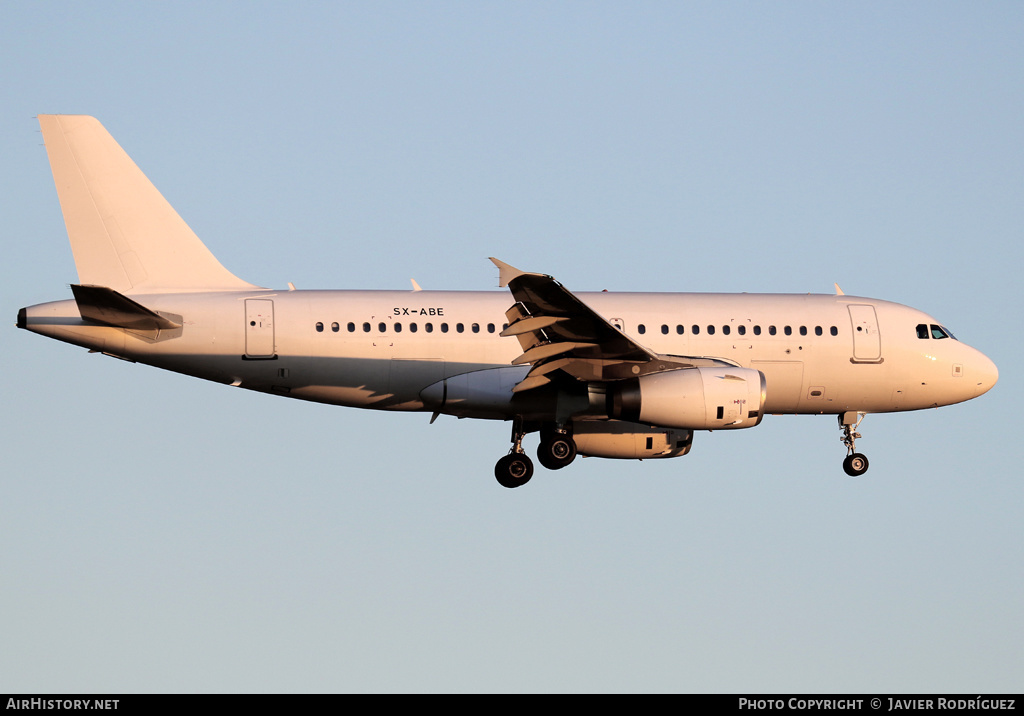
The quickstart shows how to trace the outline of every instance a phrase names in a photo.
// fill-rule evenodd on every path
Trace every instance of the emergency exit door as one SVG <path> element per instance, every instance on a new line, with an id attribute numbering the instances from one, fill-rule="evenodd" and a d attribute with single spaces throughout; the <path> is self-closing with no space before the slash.
<path id="1" fill-rule="evenodd" d="M 246 299 L 245 304 L 246 320 L 245 333 L 246 337 L 245 354 L 247 358 L 258 359 L 267 359 L 275 357 L 274 309 L 272 300 L 262 299 Z"/>

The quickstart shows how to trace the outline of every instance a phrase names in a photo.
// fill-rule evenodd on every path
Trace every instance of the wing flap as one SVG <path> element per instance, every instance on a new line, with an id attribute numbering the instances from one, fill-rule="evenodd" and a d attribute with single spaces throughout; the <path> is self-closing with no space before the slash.
<path id="1" fill-rule="evenodd" d="M 526 317 L 524 316 L 513 323 L 499 334 L 502 337 L 515 336 L 540 330 L 552 326 L 557 323 L 568 320 L 568 317 L 562 316 L 548 316 Z"/>
<path id="2" fill-rule="evenodd" d="M 558 342 L 551 342 L 538 345 L 530 349 L 520 356 L 512 361 L 512 365 L 536 364 L 553 357 L 584 348 L 593 348 L 597 345 L 592 343 Z"/>
<path id="3" fill-rule="evenodd" d="M 551 378 L 546 375 L 538 375 L 530 374 L 513 388 L 512 392 L 517 393 L 522 392 L 543 386 L 548 384 L 551 382 Z"/>

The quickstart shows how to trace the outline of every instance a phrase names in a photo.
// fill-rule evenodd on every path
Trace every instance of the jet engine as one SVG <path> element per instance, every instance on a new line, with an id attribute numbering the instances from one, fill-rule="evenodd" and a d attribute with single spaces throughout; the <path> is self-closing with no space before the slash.
<path id="1" fill-rule="evenodd" d="M 762 420 L 766 394 L 765 376 L 759 370 L 726 366 L 722 367 L 697 367 L 650 374 L 637 378 L 609 383 L 591 385 L 591 403 L 600 402 L 602 391 L 607 415 L 614 419 L 663 427 L 689 429 L 736 429 L 756 426 Z"/>

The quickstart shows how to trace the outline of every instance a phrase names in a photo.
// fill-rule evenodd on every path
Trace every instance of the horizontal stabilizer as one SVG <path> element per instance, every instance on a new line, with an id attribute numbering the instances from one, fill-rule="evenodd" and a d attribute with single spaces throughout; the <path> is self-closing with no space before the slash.
<path id="1" fill-rule="evenodd" d="M 182 325 L 151 310 L 112 289 L 100 286 L 84 285 L 72 285 L 71 287 L 81 315 L 83 319 L 110 326 L 135 330 L 180 329 Z"/>

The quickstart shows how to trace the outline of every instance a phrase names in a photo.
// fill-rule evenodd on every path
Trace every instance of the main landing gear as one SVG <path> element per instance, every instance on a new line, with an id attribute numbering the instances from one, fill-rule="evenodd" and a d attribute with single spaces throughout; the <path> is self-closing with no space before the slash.
<path id="1" fill-rule="evenodd" d="M 533 476 L 534 468 L 532 461 L 525 453 L 522 447 L 522 441 L 525 434 L 523 422 L 519 417 L 513 420 L 512 435 L 512 447 L 509 453 L 498 461 L 495 466 L 495 476 L 500 485 L 507 488 L 519 487 L 527 483 Z"/>
<path id="2" fill-rule="evenodd" d="M 526 454 L 522 446 L 522 441 L 526 432 L 522 419 L 514 419 L 512 431 L 512 447 L 509 453 L 500 459 L 495 466 L 495 477 L 503 487 L 512 488 L 524 485 L 532 478 L 534 471 L 533 462 Z M 537 453 L 539 462 L 547 469 L 556 470 L 567 466 L 574 460 L 577 454 L 576 444 L 568 431 L 555 428 L 541 430 L 541 440 Z"/>
<path id="3" fill-rule="evenodd" d="M 839 425 L 844 434 L 841 439 L 847 448 L 848 454 L 843 463 L 843 469 L 850 477 L 857 477 L 865 473 L 870 465 L 866 456 L 856 452 L 855 440 L 861 437 L 860 433 L 855 432 L 860 423 L 866 415 L 865 413 L 847 412 L 838 415 Z"/>
<path id="4" fill-rule="evenodd" d="M 515 488 L 525 484 L 533 477 L 534 467 L 532 461 L 525 453 L 512 451 L 498 461 L 495 467 L 495 477 L 502 486 L 508 488 Z"/>
<path id="5" fill-rule="evenodd" d="M 566 430 L 552 430 L 550 431 L 542 431 L 540 444 L 537 451 L 538 460 L 546 468 L 552 470 L 562 469 L 572 463 L 577 454 L 577 447 L 571 435 Z"/>

